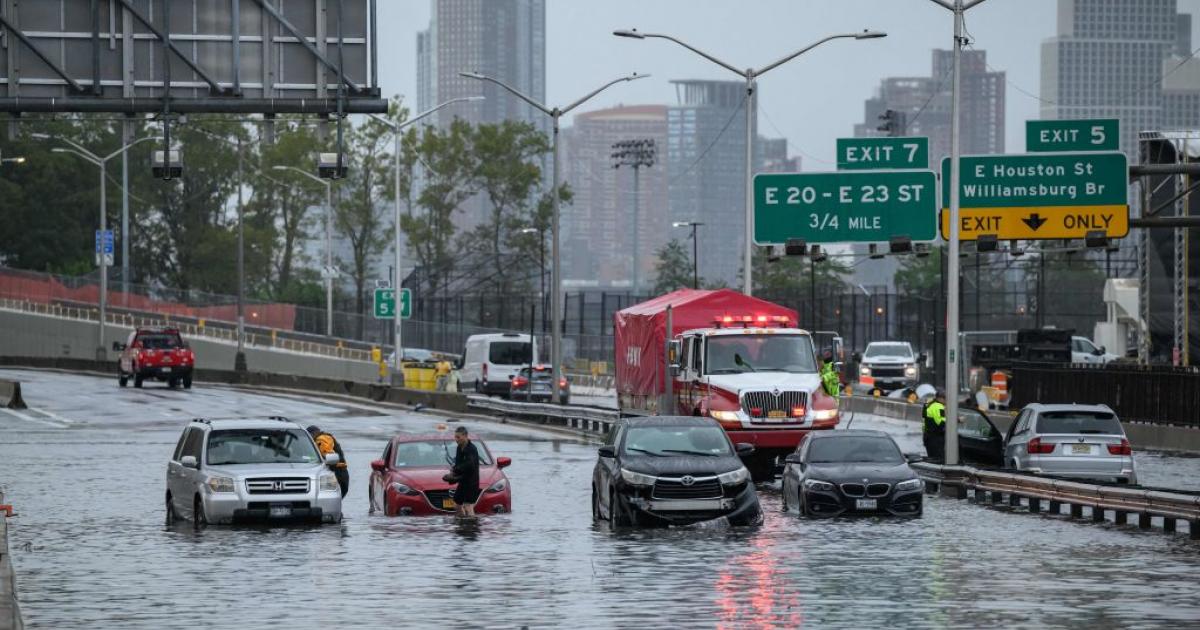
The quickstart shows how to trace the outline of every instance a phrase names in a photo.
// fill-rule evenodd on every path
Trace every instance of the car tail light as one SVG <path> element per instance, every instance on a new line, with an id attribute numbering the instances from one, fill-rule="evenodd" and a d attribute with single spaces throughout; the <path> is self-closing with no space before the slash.
<path id="1" fill-rule="evenodd" d="M 568 382 L 566 378 L 561 378 L 559 382 L 559 388 L 562 389 L 566 389 L 568 386 Z"/>
<path id="2" fill-rule="evenodd" d="M 488 371 L 488 367 L 487 363 L 483 363 L 481 371 L 483 380 L 487 381 Z"/>
<path id="3" fill-rule="evenodd" d="M 1128 440 L 1123 438 L 1119 444 L 1111 444 L 1107 445 L 1108 453 L 1115 455 L 1131 455 L 1131 446 Z"/>
<path id="4" fill-rule="evenodd" d="M 751 407 L 750 410 L 751 415 L 755 417 L 759 417 L 763 415 L 762 411 L 763 411 L 761 407 Z"/>
<path id="5" fill-rule="evenodd" d="M 1048 454 L 1053 452 L 1056 445 L 1053 443 L 1042 443 L 1041 438 L 1032 438 L 1027 444 L 1027 452 L 1030 454 Z"/>
<path id="6" fill-rule="evenodd" d="M 801 406 L 796 406 L 791 409 L 791 416 L 795 418 L 799 418 L 805 416 L 805 408 Z"/>
<path id="7" fill-rule="evenodd" d="M 524 377 L 518 376 L 513 379 L 512 384 L 513 388 L 520 388 L 524 387 L 528 384 L 528 380 Z"/>

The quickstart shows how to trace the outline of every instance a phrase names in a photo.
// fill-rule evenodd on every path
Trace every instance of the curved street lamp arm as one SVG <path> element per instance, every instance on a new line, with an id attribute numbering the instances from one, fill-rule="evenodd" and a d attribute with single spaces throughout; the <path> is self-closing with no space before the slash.
<path id="1" fill-rule="evenodd" d="M 634 73 L 633 74 L 615 79 L 602 86 L 558 111 L 560 115 L 565 114 L 587 101 L 606 89 L 620 82 L 626 82 L 649 77 L 649 74 L 641 75 Z"/>
<path id="2" fill-rule="evenodd" d="M 759 76 L 813 49 L 822 44 L 835 39 L 842 38 L 858 38 L 860 34 L 854 33 L 843 33 L 828 36 L 809 45 L 757 70 L 753 71 L 754 76 Z"/>
<path id="3" fill-rule="evenodd" d="M 143 142 L 155 140 L 162 140 L 162 136 L 152 136 L 148 137 L 144 137 L 136 140 L 124 146 L 105 157 L 101 159 L 106 162 L 134 146 Z"/>
<path id="4" fill-rule="evenodd" d="M 494 83 L 535 108 L 550 116 L 554 116 L 554 112 L 542 104 L 534 100 L 517 90 L 498 80 L 488 76 L 473 72 L 459 72 L 460 76 Z"/>
<path id="5" fill-rule="evenodd" d="M 103 164 L 101 160 L 88 152 L 72 149 L 58 147 L 51 149 L 51 152 L 56 153 L 67 153 L 75 155 L 82 158 L 91 163 L 97 166 L 102 166 Z"/>
<path id="6" fill-rule="evenodd" d="M 716 64 L 744 77 L 746 74 L 745 70 L 741 70 L 726 62 L 681 40 L 669 35 L 663 34 L 658 34 L 646 33 L 640 35 L 644 38 L 657 38 L 666 39 L 686 48 Z"/>

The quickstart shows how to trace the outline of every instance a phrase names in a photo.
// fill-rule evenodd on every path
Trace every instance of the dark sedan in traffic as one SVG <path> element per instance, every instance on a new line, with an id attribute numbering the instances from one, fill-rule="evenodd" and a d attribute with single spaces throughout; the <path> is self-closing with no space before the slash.
<path id="1" fill-rule="evenodd" d="M 883 432 L 866 430 L 840 430 L 811 433 L 796 452 L 787 456 L 783 479 L 783 494 L 785 509 L 798 511 L 805 516 L 836 516 L 846 514 L 887 514 L 918 517 L 923 513 L 923 483 L 909 466 L 908 461 L 892 437 Z"/>
<path id="2" fill-rule="evenodd" d="M 753 452 L 753 446 L 746 444 L 733 445 L 720 425 L 709 417 L 659 417 L 625 419 L 610 431 L 606 444 L 599 449 L 599 456 L 593 472 L 592 511 L 594 520 L 607 520 L 613 527 L 691 524 L 725 517 L 732 526 L 761 525 L 763 517 L 756 491 L 748 471 L 739 457 Z"/>

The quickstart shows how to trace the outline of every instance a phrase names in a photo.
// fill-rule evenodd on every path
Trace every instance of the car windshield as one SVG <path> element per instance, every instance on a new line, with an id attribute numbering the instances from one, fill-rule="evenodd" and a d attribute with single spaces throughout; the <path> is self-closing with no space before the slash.
<path id="1" fill-rule="evenodd" d="M 894 441 L 887 437 L 861 436 L 823 437 L 813 441 L 809 447 L 808 460 L 810 464 L 841 463 L 881 463 L 894 464 L 903 463 L 905 459 Z"/>
<path id="2" fill-rule="evenodd" d="M 1036 429 L 1036 433 L 1065 434 L 1099 434 L 1124 435 L 1123 430 L 1118 420 L 1113 414 L 1105 412 L 1060 411 L 1062 412 L 1046 412 L 1039 415 Z"/>
<path id="3" fill-rule="evenodd" d="M 817 371 L 811 338 L 806 335 L 781 335 L 748 334 L 744 335 L 715 335 L 707 338 L 706 374 L 730 374 L 750 372 L 774 372 L 809 373 Z"/>
<path id="4" fill-rule="evenodd" d="M 211 431 L 208 441 L 207 464 L 212 465 L 290 463 L 312 464 L 321 460 L 310 435 L 301 429 L 231 429 Z"/>
<path id="5" fill-rule="evenodd" d="M 503 365 L 518 365 L 523 364 L 528 365 L 531 361 L 531 343 L 520 341 L 498 341 L 490 344 L 489 355 L 489 363 Z"/>
<path id="6" fill-rule="evenodd" d="M 428 440 L 430 441 L 400 442 L 395 445 L 393 464 L 394 468 L 425 467 L 447 467 L 453 465 L 457 444 L 452 440 Z M 488 451 L 481 442 L 474 441 L 480 460 L 480 464 L 486 466 L 492 464 Z"/>
<path id="7" fill-rule="evenodd" d="M 182 340 L 178 335 L 162 334 L 155 334 L 151 335 L 142 335 L 136 340 L 140 342 L 143 349 L 154 350 L 159 350 L 172 349 L 182 347 Z"/>
<path id="8" fill-rule="evenodd" d="M 709 456 L 722 456 L 732 454 L 728 439 L 721 427 L 711 426 L 654 426 L 652 427 L 633 427 L 628 430 L 624 443 L 624 453 L 629 454 L 646 454 L 656 456 L 690 455 Z"/>
<path id="9" fill-rule="evenodd" d="M 911 359 L 912 355 L 911 347 L 907 344 L 903 343 L 873 343 L 868 345 L 864 355 L 865 358 L 869 358 L 889 356 L 897 356 Z"/>

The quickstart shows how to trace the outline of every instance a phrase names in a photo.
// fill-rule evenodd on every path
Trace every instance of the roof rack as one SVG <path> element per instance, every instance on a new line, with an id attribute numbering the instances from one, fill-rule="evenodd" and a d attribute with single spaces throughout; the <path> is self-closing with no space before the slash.
<path id="1" fill-rule="evenodd" d="M 211 424 L 211 420 L 204 418 L 200 418 L 199 417 L 191 419 L 191 422 L 196 423 L 203 423 L 212 425 Z"/>
<path id="2" fill-rule="evenodd" d="M 276 415 L 268 416 L 267 420 L 271 420 L 283 422 L 292 422 L 291 419 L 284 416 Z"/>

